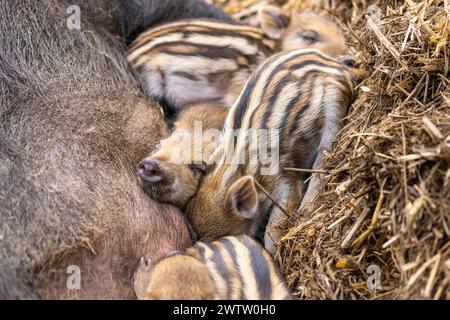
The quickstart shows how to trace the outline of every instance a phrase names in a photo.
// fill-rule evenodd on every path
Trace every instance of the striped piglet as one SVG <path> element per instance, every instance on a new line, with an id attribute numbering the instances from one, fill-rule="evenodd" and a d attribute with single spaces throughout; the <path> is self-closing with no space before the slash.
<path id="1" fill-rule="evenodd" d="M 184 253 L 179 253 L 162 260 L 154 266 L 142 260 L 138 269 L 135 273 L 134 280 L 135 291 L 138 299 L 161 300 L 184 300 L 188 299 L 197 300 L 207 299 L 232 300 L 274 300 L 291 299 L 291 296 L 270 255 L 255 241 L 247 236 L 239 236 L 235 237 L 225 237 L 212 242 L 198 242 Z"/>
<path id="2" fill-rule="evenodd" d="M 183 209 L 188 200 L 196 193 L 201 179 L 206 169 L 206 164 L 209 154 L 213 153 L 227 114 L 228 108 L 218 105 L 203 103 L 190 106 L 181 111 L 170 136 L 160 142 L 159 147 L 141 162 L 138 166 L 138 174 L 141 187 L 154 199 L 160 202 L 173 204 Z"/>
<path id="3" fill-rule="evenodd" d="M 331 20 L 317 13 L 307 12 L 287 15 L 279 8 L 272 6 L 265 6 L 258 13 L 261 28 L 242 25 L 237 23 L 208 20 L 190 20 L 174 22 L 150 29 L 142 34 L 130 45 L 128 59 L 133 67 L 137 70 L 143 80 L 147 93 L 161 102 L 168 114 L 181 110 L 188 105 L 206 101 L 230 107 L 236 99 L 252 72 L 269 57 L 278 52 L 306 48 L 316 48 L 331 56 L 347 55 L 347 48 L 342 30 Z"/>
<path id="4" fill-rule="evenodd" d="M 227 116 L 223 133 L 224 137 L 215 156 L 216 164 L 208 169 L 195 196 L 187 203 L 186 212 L 200 239 L 214 239 L 222 236 L 244 234 L 262 237 L 265 222 L 269 221 L 264 238 L 266 248 L 273 253 L 275 249 L 273 243 L 281 236 L 277 227 L 283 219 L 283 213 L 293 212 L 300 204 L 303 192 L 303 186 L 306 177 L 300 173 L 282 170 L 285 168 L 320 168 L 323 161 L 323 151 L 328 149 L 341 127 L 341 121 L 346 114 L 353 97 L 353 83 L 352 70 L 342 63 L 316 50 L 306 49 L 279 54 L 269 59 L 253 74 Z M 316 190 L 317 181 L 309 186 Z"/>

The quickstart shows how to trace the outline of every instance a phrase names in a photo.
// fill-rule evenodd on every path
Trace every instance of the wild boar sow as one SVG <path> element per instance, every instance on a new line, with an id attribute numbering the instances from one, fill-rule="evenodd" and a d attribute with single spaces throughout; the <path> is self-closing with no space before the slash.
<path id="1" fill-rule="evenodd" d="M 156 262 L 172 250 L 186 248 L 191 242 L 185 220 L 177 208 L 155 203 L 140 190 L 135 173 L 137 164 L 168 133 L 156 104 L 145 97 L 130 72 L 125 59 L 125 43 L 132 40 L 129 36 L 157 23 L 180 18 L 208 17 L 227 18 L 223 13 L 201 1 L 113 0 L 96 0 L 70 1 L 80 7 L 81 29 L 68 29 L 68 5 L 65 1 L 44 0 L 37 3 L 31 0 L 0 1 L 0 249 L 0 299 L 29 298 L 134 298 L 131 278 L 142 255 Z"/>

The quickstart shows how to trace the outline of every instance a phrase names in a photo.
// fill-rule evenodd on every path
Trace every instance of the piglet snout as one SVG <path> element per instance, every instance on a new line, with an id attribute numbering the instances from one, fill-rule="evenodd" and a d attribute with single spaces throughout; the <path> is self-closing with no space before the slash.
<path id="1" fill-rule="evenodd" d="M 143 160 L 138 166 L 138 173 L 140 177 L 140 178 L 146 182 L 154 184 L 159 183 L 163 178 L 164 173 L 157 161 L 153 160 Z"/>

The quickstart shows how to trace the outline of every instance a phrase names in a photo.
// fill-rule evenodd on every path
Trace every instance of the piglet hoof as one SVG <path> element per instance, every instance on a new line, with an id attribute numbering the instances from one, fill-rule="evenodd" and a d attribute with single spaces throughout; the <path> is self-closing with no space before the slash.
<path id="1" fill-rule="evenodd" d="M 150 260 L 146 261 L 146 259 L 142 257 L 136 270 L 133 277 L 133 281 L 135 293 L 139 301 L 140 300 L 144 300 L 147 289 L 150 282 L 151 275 L 153 268 L 153 264 Z"/>
<path id="2" fill-rule="evenodd" d="M 265 234 L 264 239 L 264 245 L 266 250 L 273 256 L 275 255 L 276 251 L 276 247 L 274 237 L 277 238 L 274 232 L 269 232 Z"/>

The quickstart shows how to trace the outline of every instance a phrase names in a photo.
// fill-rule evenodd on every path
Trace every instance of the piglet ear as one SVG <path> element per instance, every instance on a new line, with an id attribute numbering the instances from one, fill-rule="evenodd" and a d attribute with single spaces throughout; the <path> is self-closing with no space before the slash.
<path id="1" fill-rule="evenodd" d="M 259 9 L 258 15 L 262 29 L 266 35 L 273 39 L 281 39 L 283 32 L 289 25 L 290 19 L 282 10 L 282 9 L 275 6 L 265 6 Z"/>
<path id="2" fill-rule="evenodd" d="M 232 212 L 236 213 L 241 217 L 247 219 L 255 219 L 258 214 L 258 195 L 255 186 L 255 182 L 253 177 L 249 176 L 244 176 L 234 183 L 229 189 L 226 196 L 227 203 L 231 206 Z"/>
<path id="3" fill-rule="evenodd" d="M 337 57 L 337 60 L 346 66 L 350 68 L 355 68 L 356 66 L 356 57 L 353 55 L 341 55 Z"/>

